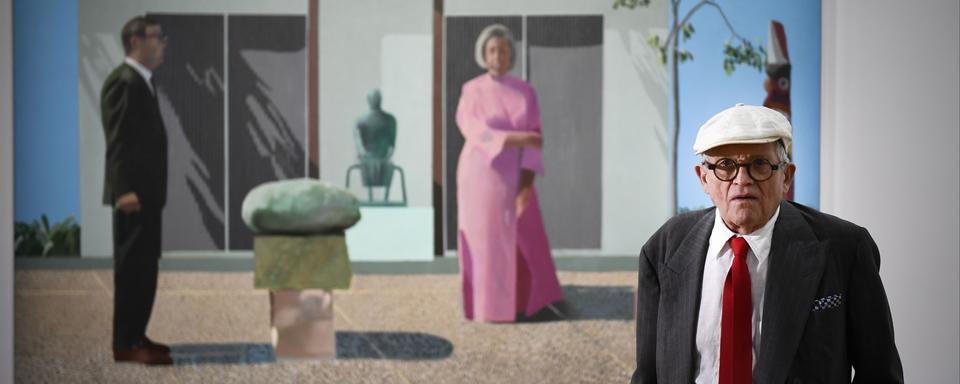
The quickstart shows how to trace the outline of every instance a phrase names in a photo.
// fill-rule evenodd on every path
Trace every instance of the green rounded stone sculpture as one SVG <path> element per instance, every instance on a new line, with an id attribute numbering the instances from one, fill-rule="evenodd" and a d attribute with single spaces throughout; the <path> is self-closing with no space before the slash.
<path id="1" fill-rule="evenodd" d="M 313 179 L 303 178 L 264 183 L 251 190 L 244 199 L 242 206 L 242 217 L 245 224 L 256 234 L 277 234 L 304 235 L 337 232 L 341 232 L 357 223 L 360 218 L 359 203 L 356 197 L 348 191 L 325 182 Z"/>

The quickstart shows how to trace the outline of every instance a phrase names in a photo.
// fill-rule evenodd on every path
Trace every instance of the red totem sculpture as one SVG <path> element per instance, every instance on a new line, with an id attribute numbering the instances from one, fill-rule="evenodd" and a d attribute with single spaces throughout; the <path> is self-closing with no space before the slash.
<path id="1" fill-rule="evenodd" d="M 790 76 L 791 66 L 787 48 L 787 42 L 783 26 L 779 21 L 771 20 L 768 40 L 766 69 L 767 77 L 764 81 L 764 88 L 767 93 L 763 106 L 776 110 L 784 114 L 788 120 L 791 120 L 791 113 L 790 94 L 791 80 Z M 785 195 L 786 199 L 793 200 L 794 188 L 792 184 Z M 786 149 L 791 158 L 793 157 L 792 150 L 792 143 Z"/>

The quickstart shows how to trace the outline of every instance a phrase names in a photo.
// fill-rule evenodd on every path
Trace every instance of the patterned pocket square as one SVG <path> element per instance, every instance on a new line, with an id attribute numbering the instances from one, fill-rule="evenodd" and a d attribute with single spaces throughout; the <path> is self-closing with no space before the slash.
<path id="1" fill-rule="evenodd" d="M 813 305 L 812 312 L 816 312 L 822 310 L 835 308 L 839 307 L 842 303 L 843 299 L 843 293 L 838 293 L 832 295 L 817 299 L 815 299 Z"/>

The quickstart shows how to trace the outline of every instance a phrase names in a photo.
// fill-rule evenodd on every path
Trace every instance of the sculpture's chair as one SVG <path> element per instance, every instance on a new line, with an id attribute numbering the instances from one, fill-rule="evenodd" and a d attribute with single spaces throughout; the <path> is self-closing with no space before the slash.
<path id="1" fill-rule="evenodd" d="M 407 195 L 405 185 L 405 176 L 402 168 L 396 165 L 388 159 L 377 158 L 373 157 L 361 157 L 360 162 L 352 165 L 347 169 L 346 182 L 347 189 L 350 189 L 351 181 L 351 172 L 355 170 L 359 170 L 361 176 L 362 186 L 367 189 L 367 201 L 360 200 L 360 205 L 365 206 L 407 206 Z M 400 176 L 402 200 L 398 202 L 390 201 L 390 191 L 392 184 L 393 176 L 397 171 Z M 375 200 L 373 192 L 374 188 L 383 188 L 383 200 Z"/>

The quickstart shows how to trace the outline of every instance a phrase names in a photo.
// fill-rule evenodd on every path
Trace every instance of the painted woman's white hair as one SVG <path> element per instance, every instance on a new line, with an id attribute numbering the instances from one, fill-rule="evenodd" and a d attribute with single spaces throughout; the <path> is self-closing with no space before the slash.
<path id="1" fill-rule="evenodd" d="M 476 62 L 481 68 L 486 69 L 485 52 L 485 46 L 488 40 L 495 37 L 500 37 L 505 39 L 508 43 L 510 50 L 510 68 L 513 68 L 516 58 L 515 43 L 511 31 L 505 26 L 501 24 L 493 24 L 484 28 L 479 35 L 475 45 L 475 58 Z"/>

